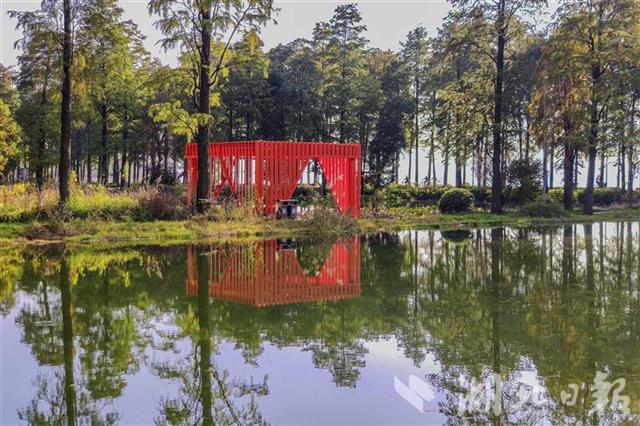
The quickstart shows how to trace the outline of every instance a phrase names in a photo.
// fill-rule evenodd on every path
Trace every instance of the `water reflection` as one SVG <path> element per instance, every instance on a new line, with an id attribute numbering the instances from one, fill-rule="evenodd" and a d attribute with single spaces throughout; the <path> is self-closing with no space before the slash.
<path id="1" fill-rule="evenodd" d="M 208 286 L 210 296 L 216 299 L 252 305 L 258 307 L 286 304 L 336 300 L 356 297 L 360 296 L 360 242 L 358 237 L 336 241 L 332 244 L 317 244 L 298 247 L 297 242 L 287 241 L 269 240 L 243 245 L 220 245 L 208 247 L 208 252 L 198 257 L 195 252 L 202 249 L 191 246 L 187 247 L 187 273 L 186 290 L 189 295 L 199 294 L 198 285 Z M 204 261 L 202 256 L 206 256 L 206 272 L 212 276 L 209 283 L 200 280 L 203 269 L 198 267 L 199 263 Z"/>
<path id="2" fill-rule="evenodd" d="M 0 313 L 2 317 L 2 424 L 158 423 L 162 424 L 299 423 L 537 423 L 616 423 L 624 419 L 637 422 L 640 411 L 640 231 L 637 223 L 612 223 L 535 229 L 486 229 L 443 234 L 437 231 L 415 231 L 367 236 L 322 244 L 280 245 L 275 241 L 236 245 L 136 249 L 87 253 L 45 249 L 0 251 Z M 393 376 L 416 375 L 435 390 L 435 400 L 424 402 L 428 410 L 421 414 L 394 392 Z M 602 382 L 609 384 L 605 406 L 594 405 Z M 615 391 L 627 398 L 632 417 L 622 415 L 625 399 L 614 400 Z M 325 410 L 349 401 L 349 410 Z M 468 399 L 474 392 L 482 396 L 479 402 Z"/>

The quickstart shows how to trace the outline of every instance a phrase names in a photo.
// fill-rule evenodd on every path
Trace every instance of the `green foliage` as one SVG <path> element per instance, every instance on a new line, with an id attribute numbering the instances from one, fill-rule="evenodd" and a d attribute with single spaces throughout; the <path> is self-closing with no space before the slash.
<path id="1" fill-rule="evenodd" d="M 466 188 L 473 194 L 474 200 L 474 204 L 477 206 L 481 206 L 485 205 L 490 202 L 491 198 L 491 187 L 474 186 L 470 186 Z"/>
<path id="2" fill-rule="evenodd" d="M 363 191 L 363 198 L 371 200 L 376 200 L 376 206 L 383 206 L 387 208 L 410 207 L 437 206 L 444 193 L 450 189 L 449 187 L 439 186 L 421 186 L 403 185 L 395 183 L 391 183 L 373 193 L 369 193 L 373 188 L 372 186 L 368 192 Z M 490 197 L 490 188 L 478 187 L 465 187 L 464 189 L 468 191 L 472 194 L 474 204 L 480 206 L 484 204 Z"/>
<path id="3" fill-rule="evenodd" d="M 8 106 L 0 98 L 0 179 L 2 179 L 4 175 L 4 170 L 10 160 L 14 159 L 19 154 L 18 147 L 21 137 L 21 132 L 19 127 L 15 121 Z"/>
<path id="4" fill-rule="evenodd" d="M 528 159 L 511 161 L 508 171 L 508 190 L 506 191 L 507 197 L 504 197 L 510 202 L 520 204 L 532 201 L 540 194 L 541 188 L 541 183 L 540 174 L 541 166 L 540 161 Z"/>
<path id="5" fill-rule="evenodd" d="M 537 162 L 512 158 L 539 158 L 542 146 L 547 157 L 567 153 L 567 164 L 583 160 L 589 137 L 591 99 L 600 107 L 597 145 L 612 162 L 615 153 L 627 152 L 616 167 L 637 160 L 637 110 L 640 88 L 638 76 L 639 3 L 626 1 L 562 4 L 549 32 L 531 33 L 529 14 L 537 11 L 542 1 L 486 2 L 454 1 L 452 12 L 431 39 L 422 25 L 409 32 L 398 53 L 370 47 L 362 17 L 356 4 L 339 4 L 329 22 L 318 22 L 310 39 L 299 38 L 266 51 L 258 29 L 272 18 L 272 0 L 224 0 L 217 3 L 151 0 L 147 9 L 158 18 L 156 26 L 164 35 L 163 48 L 180 48 L 177 66 L 164 66 L 143 48 L 143 35 L 115 0 L 97 0 L 77 4 L 74 39 L 72 159 L 83 181 L 95 181 L 96 168 L 104 185 L 112 182 L 124 188 L 128 177 L 135 183 L 178 182 L 186 144 L 206 129 L 212 141 L 253 139 L 358 142 L 362 147 L 362 168 L 370 174 L 364 178 L 378 188 L 397 179 L 411 152 L 427 154 L 429 173 L 423 182 L 436 185 L 436 173 L 442 183 L 442 169 L 435 159 L 443 159 L 450 180 L 453 165 L 457 187 L 472 169 L 474 183 L 491 180 L 492 133 L 500 127 L 502 163 L 509 181 L 503 199 L 517 205 L 530 202 L 540 194 L 540 170 Z M 59 157 L 61 58 L 60 52 L 59 3 L 44 1 L 37 10 L 10 13 L 22 34 L 15 46 L 21 50 L 15 70 L 0 66 L 0 99 L 9 109 L 0 106 L 0 170 L 6 176 L 24 166 L 42 182 L 55 178 L 54 164 Z M 444 189 L 432 186 L 399 188 L 396 184 L 377 191 L 364 187 L 363 202 L 367 206 L 396 208 L 438 204 Z M 205 36 L 209 35 L 209 112 L 199 108 L 201 67 Z M 490 201 L 488 188 L 468 188 L 479 208 Z M 504 63 L 497 63 L 496 35 L 506 30 Z M 596 203 L 604 206 L 621 201 L 618 196 L 596 192 Z M 155 217 L 181 217 L 183 212 L 164 213 L 151 198 L 149 206 Z M 318 201 L 317 187 L 299 195 L 303 205 Z M 500 125 L 492 126 L 496 98 L 502 100 Z M 497 66 L 502 72 L 504 92 L 495 97 Z M 603 30 L 597 43 L 588 44 L 591 29 Z M 504 25 L 496 25 L 500 7 L 506 8 Z M 599 63 L 602 72 L 596 82 L 591 71 Z M 88 207 L 79 205 L 78 214 L 89 215 Z M 312 163 L 314 178 L 319 178 L 317 165 Z M 553 168 L 564 160 L 555 156 Z M 119 206 L 110 213 L 118 216 Z"/>
<path id="6" fill-rule="evenodd" d="M 550 203 L 562 204 L 564 200 L 564 189 L 562 188 L 552 188 L 547 191 L 547 198 Z M 577 201 L 576 198 L 575 191 L 574 194 L 574 202 Z"/>
<path id="7" fill-rule="evenodd" d="M 134 191 L 112 191 L 100 185 L 90 185 L 82 187 L 73 184 L 71 190 L 71 199 L 68 207 L 70 217 L 76 219 L 96 219 L 144 221 L 157 219 L 162 220 L 183 220 L 191 217 L 191 211 L 185 204 L 184 198 L 176 189 L 168 188 L 153 188 Z M 16 185 L 0 186 L 0 222 L 24 222 L 39 219 L 46 219 L 57 220 L 56 208 L 57 200 L 57 193 L 54 187 L 46 187 L 39 193 L 33 186 L 24 184 L 14 184 Z M 244 211 L 239 218 L 248 217 Z"/>
<path id="8" fill-rule="evenodd" d="M 563 217 L 567 215 L 566 211 L 561 204 L 557 202 L 545 203 L 541 201 L 535 201 L 526 204 L 518 210 L 519 214 L 524 216 L 540 218 L 554 218 Z"/>
<path id="9" fill-rule="evenodd" d="M 622 201 L 624 197 L 624 191 L 620 189 L 616 188 L 594 188 L 594 197 L 593 202 L 595 206 L 606 207 L 611 205 Z M 579 189 L 575 191 L 577 200 L 580 204 L 584 204 L 585 196 L 585 189 Z"/>
<path id="10" fill-rule="evenodd" d="M 414 205 L 436 205 L 439 201 L 447 189 L 446 187 L 424 186 L 420 186 L 418 187 L 414 187 Z"/>
<path id="11" fill-rule="evenodd" d="M 461 213 L 470 211 L 473 201 L 473 196 L 470 191 L 462 188 L 453 188 L 446 191 L 442 196 L 438 204 L 439 208 L 442 213 Z"/>
<path id="12" fill-rule="evenodd" d="M 376 128 L 376 133 L 369 148 L 371 170 L 378 181 L 379 186 L 384 175 L 390 176 L 397 154 L 406 144 L 404 128 L 404 123 L 408 114 L 413 110 L 412 102 L 403 93 L 406 76 L 398 61 L 394 61 L 386 67 L 381 83 L 383 93 L 385 97 L 385 102 L 381 110 Z"/>
<path id="13" fill-rule="evenodd" d="M 381 191 L 385 206 L 390 207 L 394 207 L 409 206 L 413 204 L 415 197 L 415 187 L 407 185 L 402 185 L 395 183 L 391 183 L 383 188 Z"/>
<path id="14" fill-rule="evenodd" d="M 336 235 L 346 233 L 354 229 L 355 223 L 350 216 L 342 214 L 334 208 L 318 207 L 313 207 L 301 216 L 302 226 L 308 229 L 311 237 L 317 239 L 332 238 Z"/>
<path id="15" fill-rule="evenodd" d="M 299 205 L 303 207 L 313 205 L 314 205 L 316 201 L 323 197 L 322 196 L 321 186 L 317 185 L 302 184 L 297 186 L 294 192 L 293 198 L 298 199 Z"/>
<path id="16" fill-rule="evenodd" d="M 417 187 L 409 185 L 403 185 L 392 183 L 379 190 L 381 197 L 385 206 L 390 208 L 399 207 L 420 206 L 437 204 L 446 188 L 442 187 L 421 186 Z"/>

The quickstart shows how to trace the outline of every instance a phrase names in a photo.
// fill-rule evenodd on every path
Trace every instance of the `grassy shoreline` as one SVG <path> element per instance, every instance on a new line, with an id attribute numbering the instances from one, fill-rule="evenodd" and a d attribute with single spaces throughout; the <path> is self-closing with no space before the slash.
<path id="1" fill-rule="evenodd" d="M 499 215 L 487 213 L 475 213 L 444 215 L 424 209 L 407 208 L 394 211 L 390 216 L 379 218 L 364 218 L 329 229 L 312 221 L 292 221 L 255 218 L 250 221 L 237 220 L 217 222 L 191 220 L 138 222 L 132 221 L 110 221 L 90 219 L 72 221 L 64 224 L 48 222 L 16 223 L 0 223 L 0 246 L 13 246 L 63 244 L 68 247 L 99 248 L 123 246 L 174 245 L 194 243 L 247 241 L 268 238 L 318 238 L 360 233 L 361 234 L 409 229 L 453 229 L 500 226 L 523 227 L 541 225 L 560 225 L 568 223 L 584 223 L 604 221 L 640 220 L 640 208 L 627 208 L 598 211 L 592 217 L 571 211 L 567 216 L 552 218 L 532 218 L 511 213 Z"/>

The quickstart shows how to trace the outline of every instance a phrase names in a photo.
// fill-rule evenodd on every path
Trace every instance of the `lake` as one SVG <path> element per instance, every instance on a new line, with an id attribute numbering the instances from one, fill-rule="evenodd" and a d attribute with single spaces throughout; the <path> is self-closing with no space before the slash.
<path id="1" fill-rule="evenodd" d="M 352 237 L 320 242 L 281 240 L 199 246 L 149 247 L 96 251 L 64 250 L 59 247 L 8 248 L 0 250 L 1 380 L 0 424 L 254 424 L 303 425 L 307 424 L 580 423 L 602 424 L 640 421 L 640 227 L 635 221 L 533 228 L 502 228 L 447 231 L 421 230 Z"/>

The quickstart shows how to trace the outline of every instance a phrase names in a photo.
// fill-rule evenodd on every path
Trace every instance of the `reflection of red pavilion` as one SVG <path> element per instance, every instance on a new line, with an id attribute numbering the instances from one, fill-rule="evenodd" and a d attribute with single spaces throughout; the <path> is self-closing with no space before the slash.
<path id="1" fill-rule="evenodd" d="M 280 249 L 275 240 L 264 241 L 249 245 L 233 246 L 227 249 L 212 247 L 209 273 L 211 277 L 209 293 L 212 298 L 258 306 L 262 306 L 353 298 L 360 296 L 360 240 L 356 237 L 335 242 L 317 275 L 307 275 L 298 262 L 295 250 Z M 198 276 L 197 265 L 193 248 L 189 247 L 187 254 L 187 293 L 194 296 L 197 292 Z"/>

